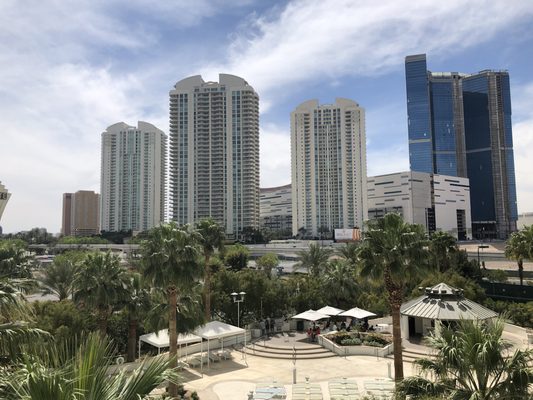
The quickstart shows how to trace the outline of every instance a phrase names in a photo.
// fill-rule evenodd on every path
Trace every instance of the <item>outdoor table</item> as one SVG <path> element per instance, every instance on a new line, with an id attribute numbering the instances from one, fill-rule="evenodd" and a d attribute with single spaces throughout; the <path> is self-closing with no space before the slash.
<path id="1" fill-rule="evenodd" d="M 231 353 L 229 350 L 225 349 L 223 350 L 219 350 L 215 353 L 220 357 L 226 359 L 224 360 L 230 359 L 232 358 Z"/>

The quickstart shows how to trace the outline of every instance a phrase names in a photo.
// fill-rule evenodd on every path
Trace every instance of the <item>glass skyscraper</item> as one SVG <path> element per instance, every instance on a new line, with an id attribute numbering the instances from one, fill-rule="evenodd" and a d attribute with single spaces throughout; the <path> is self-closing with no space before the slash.
<path id="1" fill-rule="evenodd" d="M 505 239 L 516 228 L 517 215 L 516 192 L 512 138 L 509 78 L 508 72 L 487 70 L 474 74 L 460 74 L 456 72 L 434 73 L 427 70 L 426 54 L 407 56 L 405 63 L 406 75 L 410 170 L 470 178 L 473 237 Z"/>

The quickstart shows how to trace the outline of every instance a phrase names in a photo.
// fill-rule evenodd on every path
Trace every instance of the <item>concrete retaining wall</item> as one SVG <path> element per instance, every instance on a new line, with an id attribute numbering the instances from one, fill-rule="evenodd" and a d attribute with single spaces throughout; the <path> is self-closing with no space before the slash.
<path id="1" fill-rule="evenodd" d="M 341 356 L 356 355 L 363 355 L 380 357 L 384 357 L 389 354 L 392 354 L 393 350 L 393 345 L 392 343 L 382 348 L 362 345 L 352 346 L 340 346 L 335 343 L 324 336 L 319 334 L 318 339 L 318 344 L 331 351 Z"/>

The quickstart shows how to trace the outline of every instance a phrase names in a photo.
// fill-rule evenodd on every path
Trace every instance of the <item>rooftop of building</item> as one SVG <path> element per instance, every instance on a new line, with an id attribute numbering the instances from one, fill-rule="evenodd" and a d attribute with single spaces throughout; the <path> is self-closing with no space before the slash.
<path id="1" fill-rule="evenodd" d="M 274 187 L 260 188 L 260 192 L 262 193 L 266 193 L 273 192 L 284 189 L 289 189 L 291 188 L 291 184 L 289 182 L 289 184 L 281 186 Z"/>

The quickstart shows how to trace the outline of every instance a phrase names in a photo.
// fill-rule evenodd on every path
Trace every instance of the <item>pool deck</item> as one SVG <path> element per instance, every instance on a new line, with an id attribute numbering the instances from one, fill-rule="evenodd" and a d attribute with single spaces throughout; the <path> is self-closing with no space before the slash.
<path id="1" fill-rule="evenodd" d="M 392 358 L 379 358 L 367 356 L 349 356 L 345 357 L 337 356 L 329 358 L 293 361 L 258 357 L 249 354 L 245 355 L 237 351 L 232 351 L 233 360 L 225 360 L 211 364 L 209 370 L 205 365 L 202 373 L 197 369 L 186 369 L 181 373 L 182 380 L 187 389 L 197 391 L 202 400 L 248 399 L 247 394 L 255 389 L 256 383 L 261 382 L 274 381 L 286 387 L 287 399 L 291 400 L 294 369 L 297 383 L 305 382 L 308 377 L 310 382 L 321 384 L 324 400 L 330 400 L 328 386 L 328 382 L 333 379 L 342 377 L 356 380 L 361 392 L 364 388 L 364 381 L 375 379 L 387 379 L 389 375 L 389 367 L 392 375 L 394 371 Z M 266 344 L 275 347 L 291 349 L 295 346 L 300 349 L 310 345 L 305 333 L 292 333 L 289 337 L 279 334 L 265 338 Z M 504 332 L 504 338 L 513 342 L 515 348 L 528 348 L 521 335 L 509 332 Z M 407 351 L 411 350 L 420 353 L 429 353 L 430 349 L 422 344 L 404 341 L 403 346 Z M 404 376 L 410 376 L 416 374 L 416 368 L 411 362 L 404 362 Z"/>
<path id="2" fill-rule="evenodd" d="M 328 380 L 344 377 L 356 380 L 361 391 L 364 387 L 364 381 L 379 378 L 388 378 L 388 371 L 390 367 L 393 372 L 393 360 L 389 358 L 380 358 L 365 356 L 353 356 L 343 357 L 337 356 L 329 358 L 294 361 L 265 358 L 233 351 L 233 359 L 213 363 L 208 371 L 205 367 L 202 374 L 196 369 L 188 369 L 182 372 L 183 383 L 187 389 L 197 391 L 202 400 L 220 400 L 225 399 L 246 400 L 249 392 L 254 390 L 257 382 L 274 381 L 285 386 L 287 393 L 287 399 L 291 399 L 293 379 L 293 370 L 296 369 L 296 383 L 305 382 L 308 377 L 310 382 L 321 384 L 324 400 L 329 400 Z M 302 349 L 309 345 L 304 334 L 297 333 L 287 338 L 281 335 L 274 335 L 268 339 L 267 344 L 278 347 L 285 347 L 292 350 L 292 345 Z M 404 375 L 412 375 L 414 371 L 411 363 L 404 363 Z"/>

